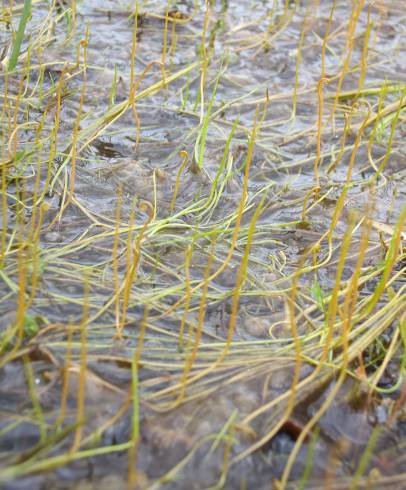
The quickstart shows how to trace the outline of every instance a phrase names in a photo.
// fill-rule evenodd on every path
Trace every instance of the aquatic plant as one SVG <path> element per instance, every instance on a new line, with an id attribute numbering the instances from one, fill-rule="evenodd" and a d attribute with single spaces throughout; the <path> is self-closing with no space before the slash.
<path id="1" fill-rule="evenodd" d="M 96 468 L 92 478 L 97 486 L 114 473 L 110 487 L 145 488 L 263 488 L 289 488 L 395 486 L 403 481 L 403 414 L 406 356 L 404 262 L 404 118 L 406 87 L 398 73 L 402 44 L 397 16 L 403 14 L 402 5 L 330 2 L 255 2 L 210 1 L 188 4 L 139 0 L 131 6 L 52 1 L 2 4 L 0 17 L 3 42 L 0 176 L 1 180 L 0 299 L 0 483 L 34 476 L 51 487 L 66 473 L 79 485 L 86 464 Z"/>

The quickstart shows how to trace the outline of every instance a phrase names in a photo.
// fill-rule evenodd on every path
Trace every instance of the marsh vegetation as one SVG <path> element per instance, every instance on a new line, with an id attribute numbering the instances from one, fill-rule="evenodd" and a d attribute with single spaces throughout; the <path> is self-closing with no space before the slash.
<path id="1" fill-rule="evenodd" d="M 405 219 L 406 53 L 406 10 L 403 0 L 220 0 L 102 0 L 2 0 L 0 15 L 1 88 L 0 337 L 0 487 L 7 489 L 221 489 L 316 489 L 401 488 L 406 478 L 405 357 L 406 340 L 404 223 Z"/>

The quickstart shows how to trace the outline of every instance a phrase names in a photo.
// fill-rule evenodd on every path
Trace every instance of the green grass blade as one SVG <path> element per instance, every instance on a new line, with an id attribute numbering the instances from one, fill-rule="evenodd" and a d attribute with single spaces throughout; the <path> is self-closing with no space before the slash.
<path id="1" fill-rule="evenodd" d="M 20 20 L 17 32 L 16 37 L 13 44 L 12 51 L 8 64 L 8 72 L 13 71 L 17 64 L 23 38 L 27 23 L 31 15 L 32 0 L 25 0 L 22 14 Z"/>

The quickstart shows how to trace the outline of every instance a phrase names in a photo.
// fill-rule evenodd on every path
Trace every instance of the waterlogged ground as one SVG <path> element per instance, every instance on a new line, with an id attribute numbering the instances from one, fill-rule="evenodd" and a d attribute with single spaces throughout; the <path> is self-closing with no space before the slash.
<path id="1" fill-rule="evenodd" d="M 405 192 L 406 12 L 402 1 L 211 1 L 146 1 L 134 2 L 81 1 L 34 2 L 16 71 L 6 74 L 12 36 L 21 15 L 21 3 L 1 7 L 2 72 L 1 153 L 0 386 L 0 486 L 5 489 L 139 489 L 401 488 L 406 477 L 404 254 L 402 250 Z"/>

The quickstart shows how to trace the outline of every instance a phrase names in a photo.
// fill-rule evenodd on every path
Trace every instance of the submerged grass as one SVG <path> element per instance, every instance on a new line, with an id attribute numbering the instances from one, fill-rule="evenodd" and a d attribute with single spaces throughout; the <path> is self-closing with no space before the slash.
<path id="1" fill-rule="evenodd" d="M 382 80 L 380 69 L 396 66 L 379 51 L 386 29 L 396 29 L 386 14 L 360 1 L 352 1 L 350 12 L 333 2 L 273 2 L 272 8 L 236 14 L 249 3 L 207 2 L 185 13 L 177 2 L 136 2 L 133 10 L 109 11 L 102 5 L 89 7 L 71 2 L 36 2 L 29 23 L 31 2 L 2 8 L 2 28 L 19 23 L 6 69 L 2 73 L 1 147 L 0 352 L 0 483 L 34 475 L 55 487 L 60 467 L 72 474 L 76 485 L 82 478 L 75 465 L 81 459 L 96 467 L 92 483 L 113 472 L 126 488 L 269 488 L 270 474 L 275 488 L 363 488 L 373 477 L 377 486 L 402 481 L 405 354 L 404 191 L 403 147 L 405 88 L 392 71 Z M 352 417 L 363 431 L 352 452 Z M 113 39 L 98 47 L 104 21 Z M 256 474 L 247 475 L 245 463 L 257 467 Z M 388 452 L 399 454 L 388 464 Z"/>

